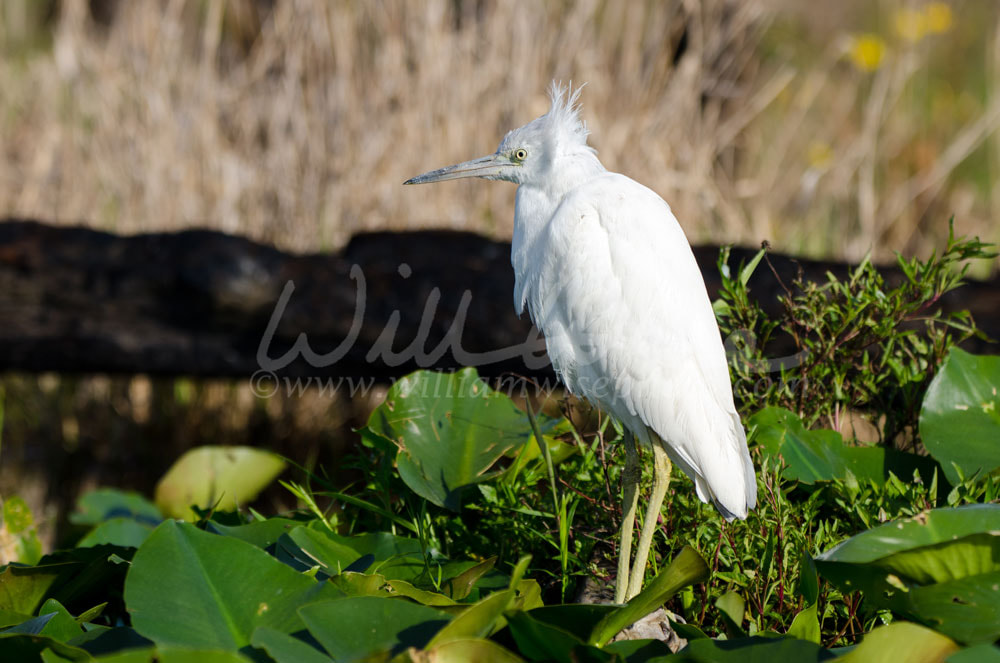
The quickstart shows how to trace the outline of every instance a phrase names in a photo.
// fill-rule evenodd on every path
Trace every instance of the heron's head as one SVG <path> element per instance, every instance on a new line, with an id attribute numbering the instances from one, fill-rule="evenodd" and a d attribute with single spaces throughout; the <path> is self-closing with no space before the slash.
<path id="1" fill-rule="evenodd" d="M 551 175 L 553 166 L 562 159 L 586 155 L 593 159 L 595 151 L 585 143 L 588 132 L 585 124 L 580 118 L 578 101 L 582 86 L 574 90 L 553 81 L 550 87 L 551 106 L 548 113 L 519 128 L 508 132 L 494 154 L 425 173 L 408 180 L 403 184 L 421 184 L 461 178 L 476 177 L 492 180 L 505 180 L 520 184 L 543 181 Z"/>

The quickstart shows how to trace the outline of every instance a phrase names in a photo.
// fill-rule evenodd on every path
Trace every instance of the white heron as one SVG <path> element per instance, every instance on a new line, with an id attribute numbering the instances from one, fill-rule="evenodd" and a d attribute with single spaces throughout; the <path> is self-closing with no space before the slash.
<path id="1" fill-rule="evenodd" d="M 550 112 L 507 134 L 494 154 L 419 175 L 404 184 L 416 184 L 471 177 L 518 183 L 511 259 L 515 274 L 514 305 L 520 315 L 526 306 L 534 323 L 543 331 L 551 363 L 570 392 L 587 399 L 620 420 L 626 430 L 622 521 L 615 600 L 620 604 L 640 592 L 650 548 L 674 462 L 693 480 L 700 500 L 713 503 L 726 519 L 745 518 L 756 502 L 756 480 L 742 425 L 736 410 L 722 340 L 701 273 L 686 237 L 667 203 L 653 191 L 623 175 L 606 171 L 586 141 L 588 132 L 579 115 L 579 92 L 552 82 Z M 655 475 L 633 567 L 629 563 L 641 471 L 636 440 L 653 452 Z"/>

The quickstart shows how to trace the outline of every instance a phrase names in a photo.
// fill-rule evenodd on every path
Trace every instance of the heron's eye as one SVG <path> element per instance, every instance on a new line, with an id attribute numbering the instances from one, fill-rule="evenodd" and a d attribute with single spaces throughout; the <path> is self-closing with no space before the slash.
<path id="1" fill-rule="evenodd" d="M 513 154 L 514 158 L 518 161 L 522 161 L 526 159 L 527 155 L 527 151 L 523 148 L 520 148 L 515 150 Z"/>

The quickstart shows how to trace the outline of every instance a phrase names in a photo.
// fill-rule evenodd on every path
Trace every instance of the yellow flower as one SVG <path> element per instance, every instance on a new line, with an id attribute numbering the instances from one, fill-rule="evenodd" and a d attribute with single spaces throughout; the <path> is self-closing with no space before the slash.
<path id="1" fill-rule="evenodd" d="M 871 72 L 879 68 L 884 58 L 886 49 L 885 43 L 878 35 L 870 34 L 864 34 L 852 38 L 849 49 L 849 56 L 855 66 L 862 71 Z"/>
<path id="2" fill-rule="evenodd" d="M 903 39 L 910 42 L 915 42 L 920 41 L 926 34 L 928 29 L 927 22 L 927 15 L 922 11 L 908 8 L 904 8 L 895 12 L 893 17 L 896 33 Z"/>
<path id="3" fill-rule="evenodd" d="M 831 146 L 826 142 L 817 140 L 810 143 L 807 152 L 807 159 L 810 166 L 818 169 L 822 169 L 828 166 L 833 160 L 833 152 Z"/>
<path id="4" fill-rule="evenodd" d="M 943 33 L 948 31 L 951 27 L 953 18 L 950 6 L 944 2 L 931 2 L 924 7 L 925 23 L 928 32 L 933 33 Z"/>

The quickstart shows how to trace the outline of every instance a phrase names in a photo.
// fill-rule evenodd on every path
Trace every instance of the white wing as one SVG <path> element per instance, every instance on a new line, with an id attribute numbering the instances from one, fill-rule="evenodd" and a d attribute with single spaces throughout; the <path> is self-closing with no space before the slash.
<path id="1" fill-rule="evenodd" d="M 609 172 L 568 193 L 531 248 L 529 273 L 518 275 L 519 304 L 527 303 L 533 320 L 545 334 L 550 359 L 570 390 L 593 401 L 619 418 L 645 443 L 650 443 L 649 429 L 665 441 L 671 458 L 694 480 L 701 500 L 713 500 L 727 518 L 744 517 L 756 500 L 756 484 L 744 432 L 735 409 L 723 345 L 704 282 L 689 245 L 669 207 L 656 193 L 624 176 Z"/>

